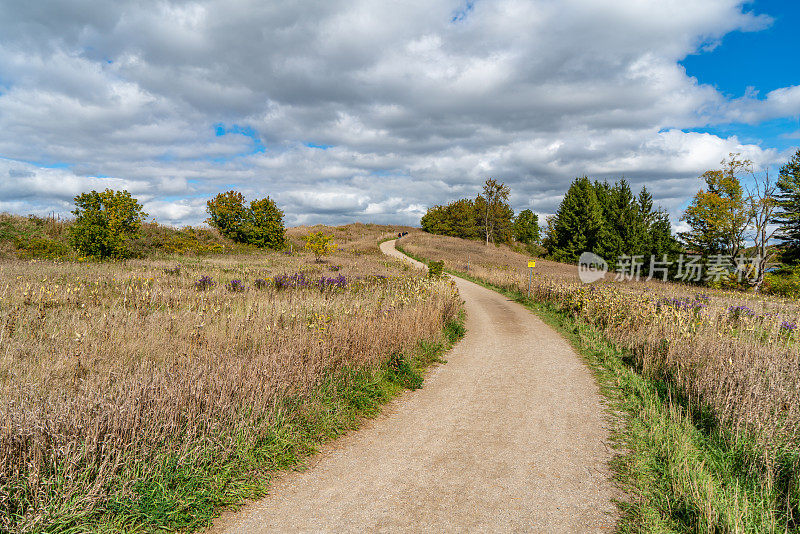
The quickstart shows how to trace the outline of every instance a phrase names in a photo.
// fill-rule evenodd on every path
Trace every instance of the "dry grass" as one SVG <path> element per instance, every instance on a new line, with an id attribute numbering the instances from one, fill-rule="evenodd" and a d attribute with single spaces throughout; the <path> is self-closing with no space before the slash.
<path id="1" fill-rule="evenodd" d="M 688 398 L 699 399 L 711 406 L 719 419 L 736 432 L 744 431 L 758 436 L 766 446 L 800 445 L 800 348 L 796 333 L 783 323 L 800 323 L 800 305 L 795 301 L 761 295 L 710 289 L 680 284 L 656 282 L 614 282 L 609 275 L 603 282 L 585 286 L 578 281 L 576 267 L 537 259 L 531 297 L 557 305 L 601 329 L 614 343 L 631 350 L 639 367 L 649 376 L 666 377 L 675 382 Z M 485 246 L 481 243 L 415 232 L 404 239 L 402 245 L 408 252 L 425 258 L 444 260 L 447 268 L 464 272 L 469 257 L 471 275 L 500 287 L 526 292 L 528 278 L 527 257 L 506 247 Z M 749 310 L 731 311 L 733 306 L 746 306 Z"/>
<path id="2" fill-rule="evenodd" d="M 343 368 L 381 365 L 394 354 L 407 351 L 421 340 L 439 340 L 444 323 L 456 315 L 459 299 L 450 281 L 429 279 L 378 254 L 376 241 L 391 229 L 353 227 L 334 231 L 345 246 L 320 265 L 308 254 L 270 253 L 197 259 L 169 261 L 139 260 L 122 263 L 74 263 L 6 261 L 0 263 L 0 451 L 0 529 L 37 530 L 62 515 L 88 513 L 111 492 L 131 492 L 130 484 L 119 486 L 120 481 L 145 477 L 160 457 L 190 457 L 201 444 L 223 459 L 241 439 L 256 441 L 274 415 L 279 398 L 306 394 L 329 374 Z M 313 283 L 306 287 L 276 289 L 273 277 L 300 272 Z M 347 287 L 320 289 L 313 280 L 344 275 Z M 206 291 L 196 290 L 195 281 L 209 275 L 217 285 Z M 225 289 L 231 280 L 240 280 L 247 288 L 242 292 Z M 267 282 L 257 289 L 257 278 Z"/>

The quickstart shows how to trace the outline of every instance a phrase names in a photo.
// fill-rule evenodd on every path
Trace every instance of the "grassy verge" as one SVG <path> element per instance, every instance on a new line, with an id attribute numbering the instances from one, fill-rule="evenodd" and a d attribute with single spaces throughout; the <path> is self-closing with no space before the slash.
<path id="1" fill-rule="evenodd" d="M 358 427 L 363 420 L 379 413 L 381 406 L 406 389 L 416 389 L 422 386 L 424 369 L 435 362 L 443 362 L 442 356 L 464 333 L 463 311 L 458 320 L 447 323 L 440 341 L 432 343 L 421 342 L 411 354 L 394 356 L 380 368 L 345 369 L 326 377 L 310 396 L 282 399 L 268 421 L 254 421 L 249 431 L 258 435 L 242 435 L 237 441 L 241 444 L 223 458 L 216 455 L 214 443 L 207 443 L 177 457 L 158 458 L 158 468 L 144 478 L 133 472 L 125 472 L 118 485 L 126 491 L 116 492 L 87 515 L 77 516 L 64 513 L 44 531 L 51 532 L 132 532 L 195 531 L 209 526 L 222 507 L 234 506 L 266 494 L 273 474 L 299 465 L 322 444 Z"/>
<path id="2" fill-rule="evenodd" d="M 798 452 L 790 449 L 770 454 L 760 448 L 753 439 L 721 427 L 707 408 L 683 397 L 667 377 L 660 379 L 643 376 L 636 367 L 630 353 L 613 345 L 596 328 L 549 304 L 528 300 L 523 293 L 493 286 L 459 271 L 447 271 L 504 294 L 531 309 L 547 324 L 559 331 L 582 355 L 595 374 L 603 394 L 608 400 L 609 413 L 614 421 L 613 437 L 618 453 L 612 464 L 617 480 L 627 497 L 617 503 L 621 511 L 620 532 L 784 532 L 797 530 L 796 519 L 778 511 L 796 508 L 785 504 L 799 493 L 794 477 L 786 477 L 785 485 L 776 473 L 789 472 L 797 460 Z M 427 263 L 425 259 L 402 251 L 415 259 Z"/>

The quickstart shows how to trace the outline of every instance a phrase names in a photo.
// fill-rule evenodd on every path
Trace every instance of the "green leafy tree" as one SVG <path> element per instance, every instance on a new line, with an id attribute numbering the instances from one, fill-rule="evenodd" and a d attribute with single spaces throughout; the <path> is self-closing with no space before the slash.
<path id="1" fill-rule="evenodd" d="M 283 222 L 284 212 L 279 209 L 274 201 L 268 197 L 263 199 L 251 201 L 248 215 L 249 217 L 246 232 L 247 243 L 263 248 L 280 248 L 284 246 L 285 240 L 285 230 Z"/>
<path id="2" fill-rule="evenodd" d="M 514 239 L 527 245 L 539 242 L 539 228 L 538 215 L 527 208 L 518 214 L 513 223 L 513 235 Z"/>
<path id="3" fill-rule="evenodd" d="M 268 198 L 252 201 L 249 206 L 245 206 L 245 197 L 238 191 L 229 191 L 219 194 L 207 203 L 208 221 L 211 226 L 219 230 L 221 234 L 236 242 L 254 245 L 258 247 L 279 248 L 285 244 L 285 230 L 283 222 L 283 211 L 279 209 L 274 201 Z"/>
<path id="4" fill-rule="evenodd" d="M 689 224 L 690 230 L 679 234 L 687 248 L 694 252 L 708 255 L 715 254 L 724 254 L 733 258 L 737 256 L 744 243 L 744 236 L 752 217 L 752 207 L 749 199 L 745 197 L 738 174 L 751 168 L 751 161 L 739 159 L 738 154 L 730 154 L 729 159 L 723 160 L 721 169 L 708 171 L 701 176 L 707 186 L 707 190 L 700 190 L 693 199 L 690 205 L 685 211 L 681 219 Z"/>
<path id="5" fill-rule="evenodd" d="M 334 235 L 318 231 L 320 232 L 313 232 L 305 236 L 305 248 L 314 253 L 316 262 L 321 262 L 323 257 L 336 250 L 337 246 L 333 241 Z"/>
<path id="6" fill-rule="evenodd" d="M 786 164 L 781 167 L 778 179 L 776 183 L 775 202 L 777 208 L 772 220 L 778 225 L 778 232 L 776 236 L 782 253 L 781 257 L 782 261 L 791 265 L 800 265 L 800 150 L 799 148 Z"/>
<path id="7" fill-rule="evenodd" d="M 239 192 L 231 190 L 217 195 L 211 200 L 207 201 L 207 211 L 209 215 L 208 223 L 219 231 L 223 235 L 236 242 L 243 243 L 247 243 L 248 223 L 249 218 L 245 204 L 245 199 L 243 194 Z"/>
<path id="8" fill-rule="evenodd" d="M 429 209 L 420 221 L 422 229 L 427 232 L 439 235 L 444 235 L 469 239 L 477 238 L 480 233 L 478 218 L 474 202 L 469 199 L 459 199 L 445 206 L 435 206 Z"/>
<path id="9" fill-rule="evenodd" d="M 552 257 L 558 261 L 576 262 L 582 252 L 587 251 L 598 252 L 599 248 L 598 238 L 600 237 L 603 226 L 603 210 L 596 196 L 595 188 L 586 176 L 574 180 L 561 203 L 553 219 L 549 221 L 548 237 L 545 243 Z"/>
<path id="10" fill-rule="evenodd" d="M 147 216 L 138 202 L 127 190 L 117 191 L 107 189 L 103 192 L 91 191 L 74 197 L 76 209 L 71 212 L 76 216 L 75 223 L 69 228 L 69 240 L 72 246 L 82 254 L 98 258 L 125 258 L 131 255 L 129 244 L 130 240 L 136 237 L 143 221 Z"/>
<path id="11" fill-rule="evenodd" d="M 513 209 L 511 212 L 511 217 L 507 217 L 509 207 L 507 203 L 510 192 L 509 188 L 504 184 L 493 179 L 487 179 L 484 184 L 483 189 L 483 194 L 476 199 L 476 204 L 478 211 L 483 217 L 483 226 L 486 243 L 487 246 L 491 238 L 495 243 L 495 237 L 499 234 L 505 236 L 506 232 L 509 228 L 501 228 L 496 232 L 496 226 L 505 226 L 504 223 L 508 222 L 510 227 L 510 218 L 513 217 Z M 508 232 L 508 238 L 510 241 L 510 232 Z"/>

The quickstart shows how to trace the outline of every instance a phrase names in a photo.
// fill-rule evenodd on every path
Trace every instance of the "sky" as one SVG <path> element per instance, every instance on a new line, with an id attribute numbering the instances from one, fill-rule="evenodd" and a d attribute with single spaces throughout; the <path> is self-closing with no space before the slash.
<path id="1" fill-rule="evenodd" d="M 682 209 L 702 184 L 698 176 L 737 151 L 761 169 L 777 168 L 800 146 L 800 63 L 796 59 L 800 2 L 781 0 L 530 0 L 278 1 L 38 1 L 0 0 L 0 213 L 69 215 L 74 195 L 93 189 L 128 189 L 158 222 L 177 226 L 203 224 L 207 199 L 232 188 L 253 199 L 271 196 L 285 212 L 287 225 L 362 222 L 416 224 L 429 206 L 477 195 L 485 178 L 496 178 L 510 186 L 514 210 L 530 209 L 544 216 L 554 212 L 573 178 L 584 175 L 600 180 L 626 178 L 637 191 L 645 184 L 677 224 Z"/>

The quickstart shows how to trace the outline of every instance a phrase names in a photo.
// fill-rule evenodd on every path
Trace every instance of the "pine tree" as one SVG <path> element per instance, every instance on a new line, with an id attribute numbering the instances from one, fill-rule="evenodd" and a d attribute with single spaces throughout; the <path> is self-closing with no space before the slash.
<path id="1" fill-rule="evenodd" d="M 556 261 L 576 262 L 582 252 L 588 251 L 598 252 L 598 240 L 603 224 L 603 211 L 597 199 L 595 189 L 586 176 L 575 179 L 566 194 L 552 222 L 551 233 L 547 244 L 551 254 Z"/>
<path id="2" fill-rule="evenodd" d="M 779 225 L 779 231 L 776 237 L 780 242 L 779 247 L 782 251 L 781 258 L 783 262 L 793 265 L 800 263 L 800 148 L 780 170 L 775 197 L 778 210 L 773 220 Z"/>

